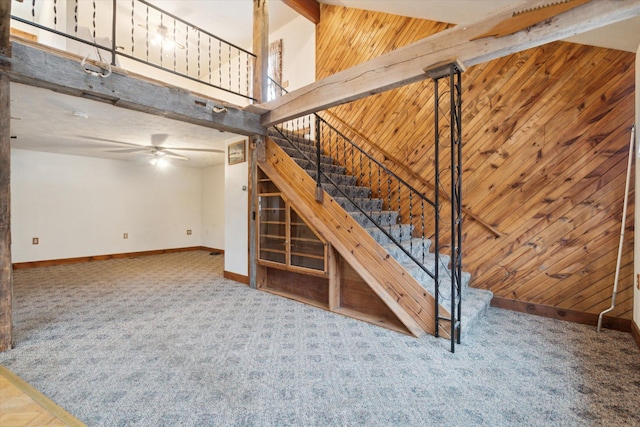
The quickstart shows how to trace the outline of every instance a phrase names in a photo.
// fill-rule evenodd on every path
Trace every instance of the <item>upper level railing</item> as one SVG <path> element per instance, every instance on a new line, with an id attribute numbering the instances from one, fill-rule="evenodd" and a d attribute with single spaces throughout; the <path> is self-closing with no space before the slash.
<path id="1" fill-rule="evenodd" d="M 35 28 L 38 42 L 68 51 L 98 62 L 105 70 L 100 75 L 107 76 L 113 66 L 120 65 L 124 68 L 130 68 L 119 62 L 141 63 L 249 100 L 253 101 L 252 75 L 255 64 L 255 55 L 143 0 L 34 0 L 22 2 L 13 0 L 12 9 L 13 26 L 31 34 Z"/>

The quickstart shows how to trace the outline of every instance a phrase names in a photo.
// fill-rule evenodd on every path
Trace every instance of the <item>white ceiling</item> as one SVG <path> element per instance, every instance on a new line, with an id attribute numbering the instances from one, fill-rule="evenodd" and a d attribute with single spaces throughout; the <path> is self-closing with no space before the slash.
<path id="1" fill-rule="evenodd" d="M 233 134 L 217 132 L 211 129 L 120 108 L 102 103 L 23 85 L 12 84 L 12 135 L 19 137 L 11 143 L 15 148 L 134 161 L 146 161 L 148 156 L 111 151 L 128 147 L 108 140 L 131 144 L 150 145 L 152 134 L 168 134 L 164 146 L 192 148 L 225 148 L 225 141 L 234 138 Z M 150 0 L 153 4 L 235 44 L 251 50 L 252 0 Z M 460 24 L 478 21 L 502 8 L 526 1 L 520 0 L 319 0 L 324 3 Z M 570 39 L 572 41 L 635 52 L 640 42 L 640 18 L 635 18 L 606 28 L 590 32 Z M 188 157 L 189 161 L 174 161 L 178 166 L 204 167 L 225 162 L 225 154 L 200 152 L 177 152 Z M 270 0 L 270 27 L 274 31 L 298 16 L 280 0 Z M 77 116 L 74 112 L 85 112 L 88 118 Z"/>

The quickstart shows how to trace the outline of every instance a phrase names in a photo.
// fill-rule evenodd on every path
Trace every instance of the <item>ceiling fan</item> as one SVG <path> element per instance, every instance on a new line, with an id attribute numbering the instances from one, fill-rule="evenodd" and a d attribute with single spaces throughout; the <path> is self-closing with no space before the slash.
<path id="1" fill-rule="evenodd" d="M 127 146 L 130 148 L 122 148 L 111 150 L 107 152 L 120 153 L 138 153 L 151 156 L 149 162 L 153 165 L 165 163 L 166 159 L 189 160 L 189 158 L 174 151 L 198 152 L 219 153 L 224 153 L 225 151 L 220 149 L 208 148 L 167 147 L 163 145 L 169 134 L 151 134 L 151 145 L 143 145 L 103 138 L 86 136 L 82 138 Z"/>
<path id="2" fill-rule="evenodd" d="M 152 27 L 147 25 L 138 24 L 138 26 L 145 29 L 148 33 L 149 43 L 154 46 L 159 46 L 163 48 L 163 50 L 171 50 L 175 48 L 184 50 L 185 46 L 179 43 L 175 39 L 175 34 L 180 32 L 179 30 L 175 30 L 174 34 L 171 34 L 168 27 L 163 24 L 161 24 L 155 27 L 156 29 L 154 34 Z"/>

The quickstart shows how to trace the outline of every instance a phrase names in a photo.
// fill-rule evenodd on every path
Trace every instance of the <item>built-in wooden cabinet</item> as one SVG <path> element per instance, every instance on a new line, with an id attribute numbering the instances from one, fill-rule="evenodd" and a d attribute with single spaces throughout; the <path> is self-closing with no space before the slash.
<path id="1" fill-rule="evenodd" d="M 258 263 L 257 285 L 259 289 L 328 310 L 362 320 L 407 334 L 407 329 L 353 268 L 324 240 L 311 227 L 264 172 L 258 167 L 257 245 Z"/>
<path id="2" fill-rule="evenodd" d="M 259 193 L 258 202 L 258 260 L 261 264 L 293 271 L 325 275 L 327 271 L 327 246 L 288 202 L 268 178 L 261 172 L 259 177 L 258 186 Z"/>

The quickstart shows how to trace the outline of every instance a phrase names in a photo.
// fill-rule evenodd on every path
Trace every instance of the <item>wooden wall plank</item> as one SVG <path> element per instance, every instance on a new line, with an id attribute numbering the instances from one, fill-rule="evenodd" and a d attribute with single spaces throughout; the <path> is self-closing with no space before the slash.
<path id="1" fill-rule="evenodd" d="M 463 75 L 463 206 L 505 235 L 498 237 L 474 221 L 464 221 L 463 268 L 473 274 L 471 286 L 492 290 L 498 297 L 592 314 L 609 305 L 618 243 L 630 127 L 634 120 L 635 56 L 631 53 L 564 42 L 555 42 L 469 68 Z M 387 165 L 392 158 L 401 161 L 404 166 L 391 169 L 427 195 L 434 192 L 411 175 L 433 183 L 433 83 L 424 81 L 333 108 L 329 111 L 339 119 L 330 122 L 340 130 L 340 120 L 381 149 L 373 155 Z M 319 79 L 374 58 L 393 45 L 401 45 L 445 29 L 447 25 L 416 19 L 400 20 L 390 15 L 322 5 L 322 23 L 318 26 L 317 75 Z M 632 277 L 628 274 L 633 262 L 633 207 L 635 195 L 632 191 L 629 203 L 620 289 L 620 304 L 612 315 L 631 318 L 630 292 Z"/>
<path id="2" fill-rule="evenodd" d="M 456 59 L 466 67 L 482 64 L 494 59 L 535 47 L 640 15 L 640 0 L 628 0 L 624 2 L 607 0 L 590 2 L 512 35 L 499 38 L 481 39 L 475 38 L 496 24 L 513 19 L 513 12 L 517 12 L 519 7 L 514 5 L 510 10 L 506 9 L 491 17 L 468 25 L 455 27 L 412 44 L 401 47 L 388 54 L 376 57 L 366 62 L 318 80 L 314 83 L 258 106 L 267 111 L 262 116 L 262 125 L 270 126 L 314 112 L 390 90 L 425 79 L 425 69 Z M 528 7 L 547 4 L 545 0 L 530 0 Z"/>

